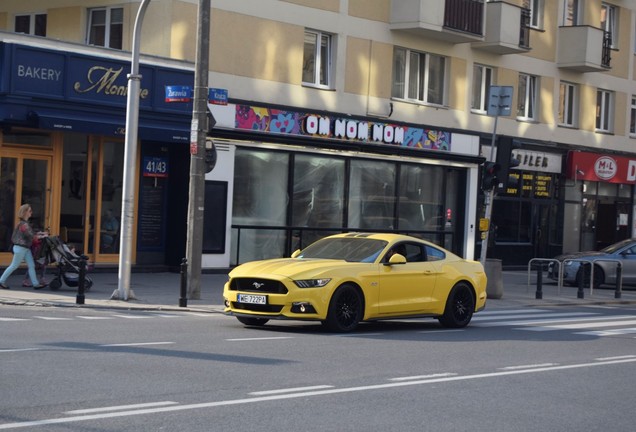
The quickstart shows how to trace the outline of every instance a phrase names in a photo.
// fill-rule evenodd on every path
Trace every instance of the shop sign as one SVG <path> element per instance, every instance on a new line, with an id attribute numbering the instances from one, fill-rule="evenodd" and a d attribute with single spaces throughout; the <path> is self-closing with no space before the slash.
<path id="1" fill-rule="evenodd" d="M 606 182 L 624 184 L 636 184 L 636 158 L 632 158 L 614 155 L 606 155 L 588 152 L 571 152 L 568 158 L 567 177 L 571 179 Z"/>
<path id="2" fill-rule="evenodd" d="M 447 151 L 451 151 L 451 134 L 445 131 L 424 129 L 403 124 L 399 124 L 361 120 L 360 119 L 313 113 L 243 105 L 237 105 L 235 113 L 235 128 L 268 133 L 285 134 L 357 142 L 398 145 L 404 147 Z"/>

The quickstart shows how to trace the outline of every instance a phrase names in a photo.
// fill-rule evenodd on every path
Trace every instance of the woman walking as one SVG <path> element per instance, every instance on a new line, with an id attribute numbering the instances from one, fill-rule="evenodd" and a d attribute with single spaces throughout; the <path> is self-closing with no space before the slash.
<path id="1" fill-rule="evenodd" d="M 13 259 L 11 263 L 4 272 L 0 278 L 0 288 L 5 289 L 9 289 L 6 283 L 9 276 L 18 268 L 22 261 L 26 261 L 28 269 L 28 273 L 34 288 L 39 289 L 43 288 L 47 285 L 40 284 L 36 275 L 34 259 L 30 249 L 35 237 L 41 238 L 44 235 L 41 233 L 35 234 L 28 222 L 32 214 L 32 207 L 28 204 L 24 204 L 19 209 L 18 214 L 20 221 L 14 230 L 11 240 L 14 244 L 13 249 Z"/>

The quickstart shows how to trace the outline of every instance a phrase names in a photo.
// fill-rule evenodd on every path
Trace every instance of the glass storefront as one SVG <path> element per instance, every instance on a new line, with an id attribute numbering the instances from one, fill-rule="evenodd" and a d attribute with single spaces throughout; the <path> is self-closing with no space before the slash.
<path id="1" fill-rule="evenodd" d="M 425 238 L 450 249 L 459 248 L 461 237 L 455 229 L 464 222 L 453 220 L 458 217 L 463 218 L 465 195 L 460 190 L 465 181 L 465 170 L 443 166 L 305 153 L 298 153 L 241 147 L 236 150 L 234 178 L 232 253 L 231 266 L 248 261 L 282 256 L 307 245 L 321 237 L 343 231 L 363 231 L 402 232 Z"/>

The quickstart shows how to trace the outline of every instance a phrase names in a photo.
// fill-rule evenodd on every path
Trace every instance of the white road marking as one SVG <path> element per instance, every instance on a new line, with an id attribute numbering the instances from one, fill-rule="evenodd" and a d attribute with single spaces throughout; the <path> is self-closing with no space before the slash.
<path id="1" fill-rule="evenodd" d="M 609 321 L 583 322 L 579 323 L 563 324 L 546 326 L 532 327 L 532 326 L 524 328 L 524 330 L 535 331 L 545 331 L 566 330 L 581 329 L 594 328 L 615 327 L 625 325 L 632 325 L 636 324 L 636 320 L 628 320 L 622 321 Z M 608 317 L 603 318 L 607 319 Z"/>
<path id="2" fill-rule="evenodd" d="M 151 316 L 139 315 L 130 315 L 118 314 L 114 314 L 111 316 L 127 319 L 147 319 L 152 318 Z"/>
<path id="3" fill-rule="evenodd" d="M 435 378 L 444 377 L 456 376 L 458 374 L 454 373 L 438 373 L 440 374 L 435 374 L 416 376 L 402 377 L 390 378 L 389 381 L 403 381 L 418 380 Z"/>
<path id="4" fill-rule="evenodd" d="M 624 355 L 622 356 L 604 357 L 600 358 L 596 358 L 595 360 L 600 361 L 610 361 L 626 359 L 632 359 L 636 358 L 636 355 Z"/>
<path id="5" fill-rule="evenodd" d="M 550 318 L 563 318 L 570 317 L 568 318 L 585 317 L 599 315 L 598 313 L 588 312 L 565 312 L 563 313 L 547 313 L 539 316 L 532 314 L 503 315 L 494 317 L 484 317 L 476 315 L 472 318 L 471 322 L 476 322 L 481 324 L 482 322 L 487 321 L 492 323 L 492 325 L 504 324 L 506 322 L 500 322 L 495 320 L 517 320 L 529 318 L 533 319 L 536 318 L 543 320 Z M 531 321 L 523 321 L 527 323 Z M 572 319 L 567 320 L 571 321 Z"/>
<path id="6" fill-rule="evenodd" d="M 160 345 L 167 345 L 176 343 L 167 341 L 165 342 L 145 342 L 131 343 L 109 344 L 103 344 L 99 346 L 104 347 L 120 347 L 135 346 L 139 346 Z"/>
<path id="7" fill-rule="evenodd" d="M 302 387 L 282 389 L 263 391 L 251 392 L 248 394 L 257 396 L 264 395 L 270 395 L 287 393 L 291 393 L 301 391 L 305 391 L 323 389 L 333 388 L 335 386 L 327 385 L 320 385 L 316 386 Z"/>
<path id="8" fill-rule="evenodd" d="M 73 320 L 72 318 L 58 317 L 53 317 L 37 316 L 32 317 L 43 320 L 58 321 L 68 321 Z"/>
<path id="9" fill-rule="evenodd" d="M 480 317 L 499 315 L 509 315 L 522 314 L 526 314 L 530 313 L 530 314 L 550 312 L 550 310 L 546 309 L 515 309 L 513 310 L 488 310 L 476 313 L 475 317 L 479 316 Z"/>
<path id="10" fill-rule="evenodd" d="M 15 352 L 32 351 L 36 351 L 40 349 L 38 348 L 24 348 L 22 349 L 8 349 L 0 350 L 0 352 Z"/>
<path id="11" fill-rule="evenodd" d="M 88 320 L 107 320 L 114 319 L 113 317 L 95 316 L 75 316 L 78 318 Z"/>
<path id="12" fill-rule="evenodd" d="M 556 363 L 544 363 L 542 364 L 522 365 L 514 366 L 510 366 L 499 368 L 499 370 L 518 370 L 522 369 L 541 368 L 559 365 Z"/>
<path id="13" fill-rule="evenodd" d="M 0 321 L 10 322 L 17 321 L 30 321 L 31 319 L 13 318 L 6 318 L 0 317 Z"/>
<path id="14" fill-rule="evenodd" d="M 124 410 L 155 407 L 162 406 L 177 405 L 179 402 L 167 401 L 162 402 L 147 403 L 128 405 L 124 405 L 105 407 L 86 409 L 75 410 L 64 412 L 64 414 L 72 415 L 83 414 Z"/>
<path id="15" fill-rule="evenodd" d="M 623 328 L 625 329 L 603 330 L 594 331 L 580 332 L 575 333 L 581 335 L 602 336 L 618 336 L 631 334 L 636 333 L 636 328 Z"/>
<path id="16" fill-rule="evenodd" d="M 418 333 L 423 334 L 433 333 L 434 334 L 439 334 L 453 332 L 461 332 L 467 330 L 464 328 L 460 329 L 448 329 L 432 330 L 428 330 L 418 331 Z"/>
<path id="17" fill-rule="evenodd" d="M 226 341 L 236 342 L 237 341 L 254 341 L 273 340 L 292 339 L 295 337 L 262 337 L 258 338 L 242 338 L 226 339 Z"/>
<path id="18" fill-rule="evenodd" d="M 636 363 L 636 358 L 627 358 L 600 362 L 553 366 L 519 370 L 511 370 L 461 376 L 444 377 L 419 380 L 395 382 L 363 386 L 304 391 L 293 393 L 260 396 L 251 398 L 236 399 L 181 405 L 130 410 L 98 414 L 82 415 L 71 417 L 48 419 L 0 424 L 0 430 L 4 430 L 56 424 L 72 423 L 82 421 L 95 420 L 181 411 L 241 405 L 278 400 L 304 398 L 319 396 L 386 389 L 429 384 L 470 380 L 546 372 L 561 370 L 570 370 L 618 364 Z"/>
<path id="19" fill-rule="evenodd" d="M 524 320 L 500 321 L 479 323 L 475 326 L 483 327 L 504 326 L 531 326 L 543 324 L 556 324 L 575 321 L 586 322 L 599 321 L 611 319 L 614 320 L 633 318 L 633 315 L 623 315 L 625 316 L 606 317 L 608 316 L 597 317 L 593 317 L 577 319 L 573 318 L 551 319 Z"/>

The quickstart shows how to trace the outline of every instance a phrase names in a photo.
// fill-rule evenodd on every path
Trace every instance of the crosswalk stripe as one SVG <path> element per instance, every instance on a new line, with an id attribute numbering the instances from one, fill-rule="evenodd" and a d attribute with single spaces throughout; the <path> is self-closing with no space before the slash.
<path id="1" fill-rule="evenodd" d="M 599 315 L 598 313 L 588 312 L 572 312 L 568 313 L 551 313 L 541 314 L 539 317 L 535 314 L 516 314 L 493 316 L 489 316 L 487 317 L 478 315 L 473 317 L 472 321 L 475 322 L 489 321 L 500 320 L 516 320 L 530 318 L 539 318 L 543 319 L 548 318 L 579 317 L 590 316 L 595 315 Z"/>
<path id="2" fill-rule="evenodd" d="M 127 319 L 147 319 L 152 318 L 152 316 L 138 315 L 127 315 L 119 314 L 115 314 L 111 316 Z"/>
<path id="3" fill-rule="evenodd" d="M 589 315 L 574 313 L 567 317 L 548 319 L 544 319 L 547 317 L 542 317 L 538 319 L 518 320 L 514 319 L 509 321 L 494 321 L 490 320 L 487 322 L 480 322 L 476 325 L 480 327 L 507 326 L 526 326 L 545 324 L 555 324 L 576 321 L 588 321 L 612 319 L 613 318 L 605 316 L 597 317 L 599 316 L 591 317 Z M 620 316 L 615 319 L 620 319 L 631 318 L 634 316 Z M 593 313 L 590 315 L 599 315 Z"/>
<path id="4" fill-rule="evenodd" d="M 51 317 L 39 316 L 35 316 L 32 318 L 42 319 L 40 320 L 57 321 L 69 321 L 73 320 L 72 318 L 60 317 Z"/>
<path id="5" fill-rule="evenodd" d="M 531 326 L 523 329 L 525 330 L 536 331 L 566 330 L 571 330 L 582 329 L 595 328 L 615 327 L 627 325 L 632 325 L 636 324 L 636 320 L 626 320 L 624 321 L 588 322 L 557 325 L 545 326 L 541 326 L 535 327 Z"/>
<path id="6" fill-rule="evenodd" d="M 30 319 L 16 318 L 12 318 L 0 317 L 0 321 L 8 322 L 19 321 L 30 321 Z"/>
<path id="7" fill-rule="evenodd" d="M 113 317 L 95 316 L 76 316 L 76 318 L 78 318 L 88 320 L 108 320 L 113 319 Z"/>

